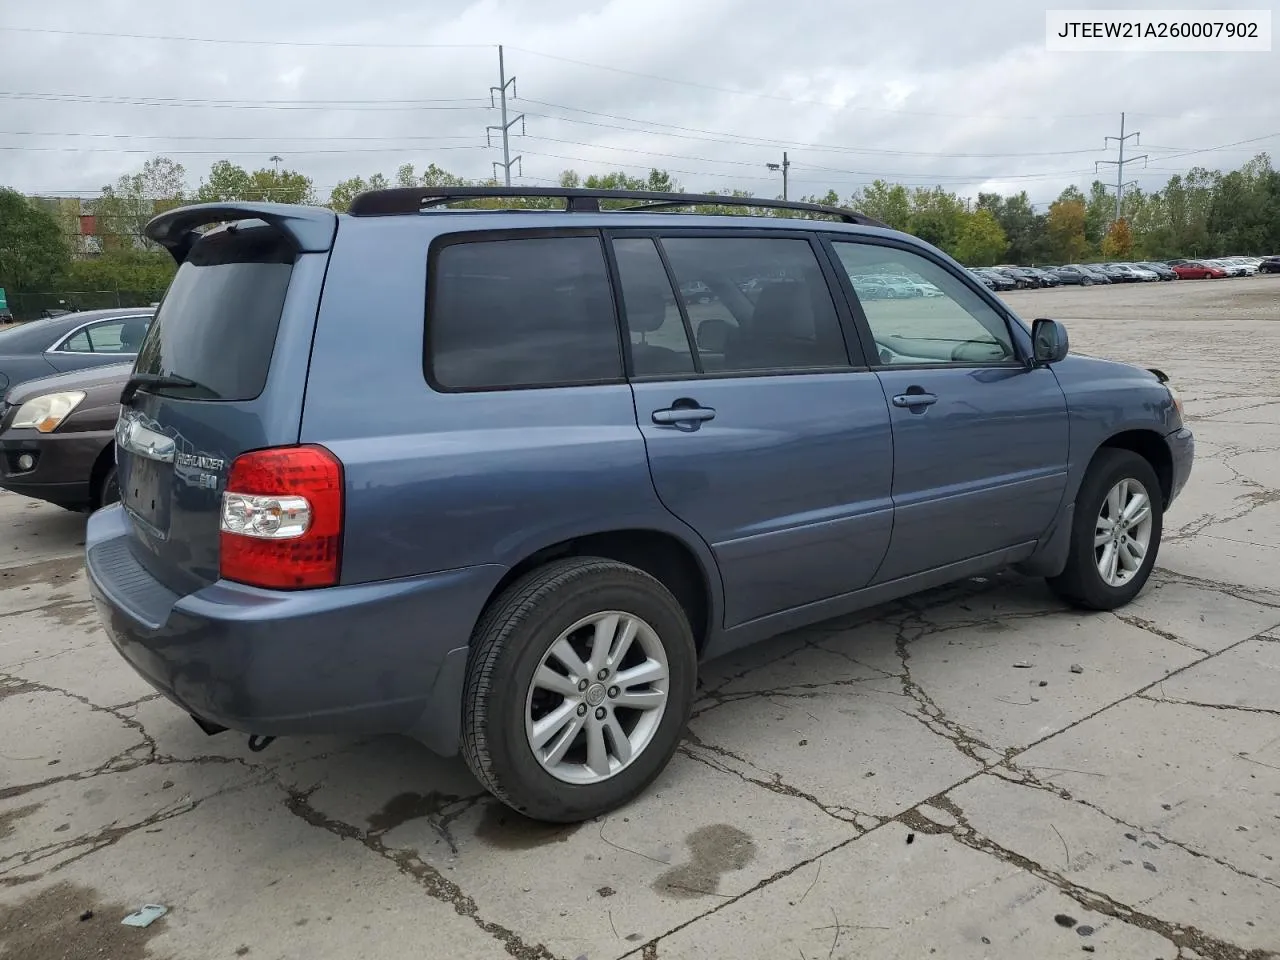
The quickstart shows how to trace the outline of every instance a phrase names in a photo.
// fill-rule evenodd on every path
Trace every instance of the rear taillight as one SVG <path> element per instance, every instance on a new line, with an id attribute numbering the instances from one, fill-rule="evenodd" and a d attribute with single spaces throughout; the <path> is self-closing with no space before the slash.
<path id="1" fill-rule="evenodd" d="M 295 446 L 261 450 L 243 454 L 233 461 L 221 503 L 220 530 L 220 577 L 260 587 L 287 589 L 332 586 L 339 582 L 343 508 L 343 466 L 332 453 L 320 446 Z"/>

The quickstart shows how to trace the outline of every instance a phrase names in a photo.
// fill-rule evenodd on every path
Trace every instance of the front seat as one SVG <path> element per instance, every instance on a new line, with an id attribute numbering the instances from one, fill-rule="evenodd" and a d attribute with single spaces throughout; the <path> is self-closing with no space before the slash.
<path id="1" fill-rule="evenodd" d="M 757 300 L 748 330 L 731 341 L 729 354 L 726 359 L 730 367 L 740 369 L 754 369 L 816 367 L 830 365 L 834 345 L 821 342 L 818 335 L 825 332 L 818 329 L 809 285 L 795 280 L 767 284 Z"/>
<path id="2" fill-rule="evenodd" d="M 625 295 L 626 320 L 629 331 L 633 336 L 632 353 L 634 374 L 638 376 L 687 373 L 694 373 L 692 356 L 688 349 L 682 351 L 646 342 L 646 336 L 661 329 L 666 321 L 668 305 L 668 294 L 661 288 L 654 286 L 627 288 Z M 634 342 L 635 335 L 639 335 L 639 342 Z"/>
<path id="3" fill-rule="evenodd" d="M 142 342 L 148 330 L 148 323 L 143 320 L 128 320 L 122 326 L 120 332 L 121 353 L 138 353 Z"/>

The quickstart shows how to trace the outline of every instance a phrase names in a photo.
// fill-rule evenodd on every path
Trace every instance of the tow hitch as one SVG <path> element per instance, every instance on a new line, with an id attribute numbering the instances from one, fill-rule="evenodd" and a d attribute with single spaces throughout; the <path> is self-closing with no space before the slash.
<path id="1" fill-rule="evenodd" d="M 248 746 L 251 751 L 255 752 L 261 752 L 267 748 L 276 738 L 273 736 L 250 735 L 248 739 Z"/>

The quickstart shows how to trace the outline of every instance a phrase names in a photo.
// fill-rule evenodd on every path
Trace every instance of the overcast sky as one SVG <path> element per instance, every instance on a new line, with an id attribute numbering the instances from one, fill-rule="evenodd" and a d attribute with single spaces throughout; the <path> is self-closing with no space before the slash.
<path id="1" fill-rule="evenodd" d="M 1279 53 L 1046 53 L 1044 7 L 1018 0 L 983 0 L 965 5 L 939 0 L 577 0 L 388 0 L 181 4 L 120 0 L 0 4 L 0 183 L 28 192 L 92 192 L 159 153 L 181 161 L 193 186 L 217 158 L 259 168 L 273 155 L 313 178 L 321 198 L 342 178 L 433 162 L 463 176 L 486 177 L 502 152 L 485 147 L 485 126 L 500 122 L 487 90 L 498 82 L 498 43 L 520 94 L 512 113 L 525 112 L 527 136 L 512 137 L 512 154 L 523 154 L 521 183 L 549 183 L 560 171 L 644 173 L 650 165 L 669 169 L 687 190 L 742 188 L 766 195 L 780 194 L 780 178 L 763 167 L 790 153 L 793 196 L 835 189 L 843 196 L 875 177 L 918 185 L 940 183 L 969 196 L 981 189 L 1027 190 L 1033 202 L 1048 203 L 1069 183 L 1088 186 L 1096 160 L 1115 158 L 1102 139 L 1118 133 L 1122 109 L 1150 161 L 1125 170 L 1149 189 L 1196 164 L 1234 169 L 1259 151 L 1280 149 Z M 243 43 L 141 38 L 137 35 L 252 41 Z M 1262 137 L 1258 142 L 1186 156 L 1180 154 Z M 1245 7 L 1259 3 L 1213 4 L 1199 0 L 1197 7 Z"/>

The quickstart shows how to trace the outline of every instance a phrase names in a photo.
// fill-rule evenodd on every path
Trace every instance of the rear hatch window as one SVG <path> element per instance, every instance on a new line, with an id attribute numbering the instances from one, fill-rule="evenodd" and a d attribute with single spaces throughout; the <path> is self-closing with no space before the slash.
<path id="1" fill-rule="evenodd" d="M 171 378 L 171 382 L 145 388 L 155 394 L 206 400 L 241 401 L 256 398 L 264 387 L 297 251 L 286 236 L 268 226 L 244 227 L 233 225 L 201 238 L 177 272 L 141 348 L 135 369 L 138 373 Z"/>

